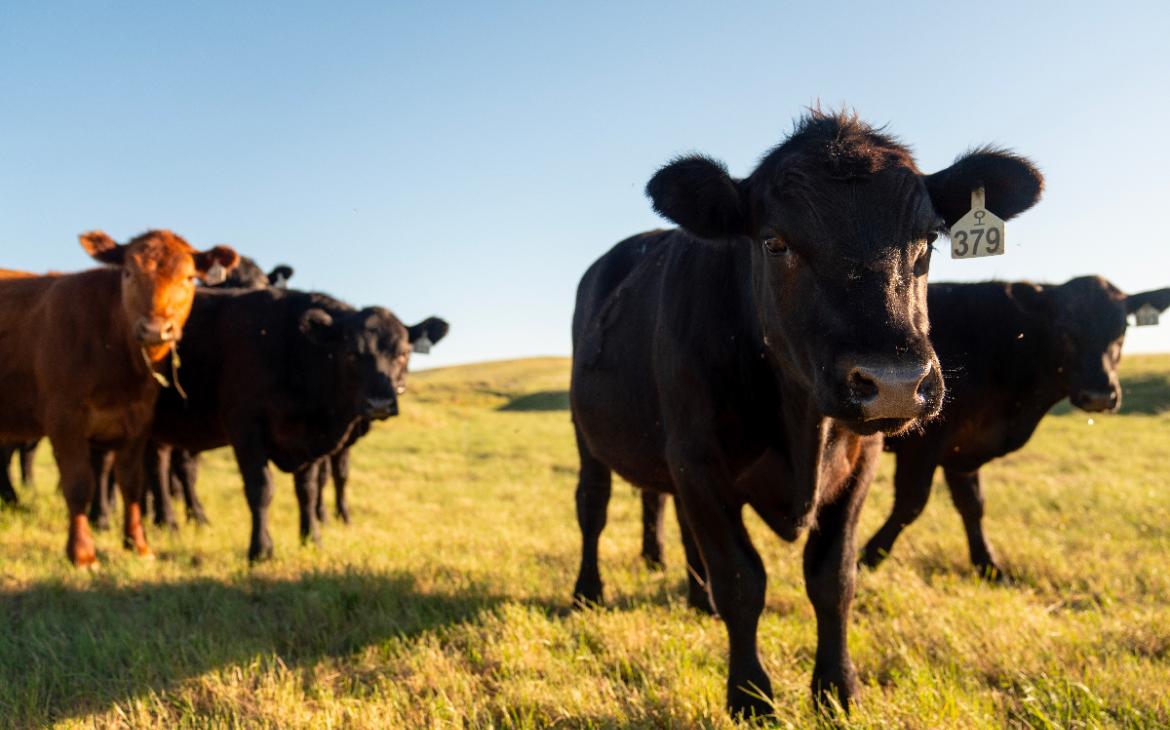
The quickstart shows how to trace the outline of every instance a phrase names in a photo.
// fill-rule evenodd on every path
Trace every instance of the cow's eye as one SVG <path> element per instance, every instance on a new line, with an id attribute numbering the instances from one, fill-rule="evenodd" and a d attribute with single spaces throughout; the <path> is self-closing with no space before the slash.
<path id="1" fill-rule="evenodd" d="M 914 272 L 915 276 L 922 276 L 927 274 L 929 270 L 931 254 L 933 247 L 928 247 L 917 259 L 914 264 Z"/>
<path id="2" fill-rule="evenodd" d="M 763 244 L 764 249 L 769 255 L 778 256 L 788 253 L 789 247 L 786 241 L 782 237 L 776 236 L 764 239 Z"/>

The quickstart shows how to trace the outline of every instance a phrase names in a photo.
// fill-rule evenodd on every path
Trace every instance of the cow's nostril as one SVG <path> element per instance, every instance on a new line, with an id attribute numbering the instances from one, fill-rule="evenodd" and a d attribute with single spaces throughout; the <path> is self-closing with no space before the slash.
<path id="1" fill-rule="evenodd" d="M 850 372 L 846 382 L 853 398 L 860 403 L 868 402 L 876 399 L 879 393 L 879 387 L 872 374 L 860 367 L 854 367 Z"/>

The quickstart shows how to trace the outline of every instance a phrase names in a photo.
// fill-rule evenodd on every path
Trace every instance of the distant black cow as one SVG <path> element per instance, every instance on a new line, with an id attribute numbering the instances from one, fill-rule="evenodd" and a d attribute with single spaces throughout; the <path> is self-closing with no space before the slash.
<path id="1" fill-rule="evenodd" d="M 270 289 L 249 290 L 199 291 L 184 331 L 180 380 L 189 398 L 184 400 L 173 389 L 157 403 L 153 433 L 155 440 L 196 453 L 228 444 L 233 447 L 252 514 L 252 534 L 248 554 L 252 561 L 272 555 L 272 543 L 267 524 L 267 509 L 273 493 L 269 461 L 283 471 L 295 473 L 343 447 L 364 423 L 396 415 L 413 343 L 426 336 L 437 342 L 446 331 L 446 323 L 433 317 L 407 329 L 390 311 L 376 307 L 358 310 L 322 294 Z M 317 499 L 314 493 L 305 495 L 302 508 L 312 511 Z"/>
<path id="2" fill-rule="evenodd" d="M 846 638 L 856 559 L 852 540 L 856 518 L 880 453 L 881 433 L 898 433 L 938 413 L 944 386 L 928 336 L 925 284 L 933 238 L 969 210 L 972 188 L 985 187 L 989 209 L 1005 219 L 1031 207 L 1040 195 L 1042 177 L 1028 161 L 1005 152 L 979 149 L 934 175 L 920 174 L 907 147 L 850 116 L 812 113 L 744 179 L 732 179 L 722 165 L 702 156 L 682 157 L 659 171 L 646 187 L 656 209 L 685 229 L 641 234 L 619 243 L 588 269 L 579 286 L 573 325 L 574 350 L 570 396 L 581 464 L 576 501 L 584 548 L 574 599 L 584 605 L 603 599 L 596 554 L 611 489 L 611 469 L 637 486 L 678 495 L 680 521 L 692 540 L 694 562 L 705 564 L 710 597 L 727 627 L 730 647 L 727 703 L 734 714 L 770 713 L 771 685 L 757 655 L 756 626 L 764 604 L 766 572 L 742 522 L 742 508 L 749 504 L 779 536 L 792 541 L 804 527 L 811 529 L 804 555 L 806 587 L 816 615 L 818 639 L 812 685 L 817 701 L 833 691 L 846 708 L 857 690 Z"/>
<path id="3" fill-rule="evenodd" d="M 886 440 L 886 449 L 896 454 L 895 503 L 889 518 L 865 546 L 861 561 L 875 567 L 888 554 L 900 532 L 920 515 L 929 497 L 934 473 L 940 464 L 966 531 L 971 561 L 983 575 L 995 578 L 1004 576 L 982 532 L 983 502 L 979 470 L 987 462 L 1022 448 L 1049 409 L 1067 396 L 1074 406 L 1089 412 L 1117 410 L 1122 396 L 1116 372 L 1126 328 L 1127 315 L 1148 302 L 1161 311 L 1170 306 L 1170 288 L 1127 296 L 1101 276 L 1078 277 L 1058 286 L 1000 282 L 931 285 L 929 295 L 932 341 L 947 377 L 948 401 L 940 417 L 918 431 Z"/>

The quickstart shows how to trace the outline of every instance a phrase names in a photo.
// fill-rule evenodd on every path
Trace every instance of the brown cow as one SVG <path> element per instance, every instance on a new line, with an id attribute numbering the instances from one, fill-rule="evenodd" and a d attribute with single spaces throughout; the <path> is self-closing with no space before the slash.
<path id="1" fill-rule="evenodd" d="M 95 488 L 90 463 L 90 443 L 117 450 L 116 471 L 124 502 L 124 545 L 142 555 L 151 554 L 141 525 L 140 502 L 143 485 L 143 455 L 160 383 L 173 375 L 174 360 L 167 361 L 190 311 L 196 278 L 217 278 L 239 261 L 235 250 L 221 245 L 200 253 L 171 231 L 157 230 L 144 233 L 126 244 L 118 244 L 102 231 L 80 235 L 81 246 L 97 261 L 111 266 L 72 274 L 0 278 L 0 441 L 28 441 L 47 435 L 52 445 L 69 514 L 68 558 L 79 567 L 96 563 L 95 548 L 85 513 Z"/>

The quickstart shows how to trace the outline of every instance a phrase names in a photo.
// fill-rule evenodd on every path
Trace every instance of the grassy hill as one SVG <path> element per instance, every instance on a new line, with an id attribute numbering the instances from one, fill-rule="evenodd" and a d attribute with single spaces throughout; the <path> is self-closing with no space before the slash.
<path id="1" fill-rule="evenodd" d="M 103 567 L 94 573 L 74 570 L 64 561 L 65 518 L 48 447 L 39 452 L 39 488 L 22 492 L 24 507 L 0 512 L 0 726 L 269 726 L 273 727 L 620 726 L 731 726 L 723 711 L 726 641 L 722 624 L 685 608 L 681 548 L 670 518 L 666 573 L 649 572 L 639 560 L 639 502 L 633 490 L 617 484 L 601 549 L 610 609 L 577 613 L 566 611 L 580 549 L 574 511 L 576 456 L 567 407 L 568 360 L 551 358 L 440 369 L 414 375 L 399 418 L 381 424 L 354 450 L 350 527 L 330 521 L 320 548 L 299 546 L 292 478 L 281 474 L 272 513 L 277 559 L 252 569 L 247 566 L 248 513 L 231 455 L 223 449 L 206 457 L 200 483 L 212 526 L 148 532 L 159 559 L 145 562 L 124 553 L 114 532 L 98 535 Z M 860 728 L 1170 726 L 1170 496 L 1166 485 L 1170 424 L 1170 356 L 1148 356 L 1123 362 L 1126 400 L 1122 415 L 1089 418 L 1064 406 L 1046 420 L 1028 448 L 985 469 L 988 536 L 1015 580 L 1011 586 L 990 586 L 971 576 L 959 517 L 941 493 L 902 538 L 889 562 L 860 578 L 850 644 L 865 689 L 850 722 Z M 815 641 L 812 611 L 803 593 L 798 545 L 782 543 L 753 518 L 751 526 L 769 571 L 768 606 L 760 627 L 761 649 L 784 723 L 803 728 L 815 723 L 807 691 Z M 866 506 L 860 535 L 872 534 L 891 506 L 891 463 L 886 461 Z"/>

